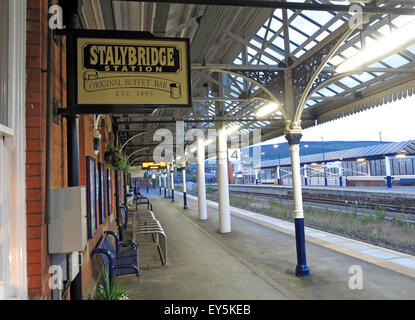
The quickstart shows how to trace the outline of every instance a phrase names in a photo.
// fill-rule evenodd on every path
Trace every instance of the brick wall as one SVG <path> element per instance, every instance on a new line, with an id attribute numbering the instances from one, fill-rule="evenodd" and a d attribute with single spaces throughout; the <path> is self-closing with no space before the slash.
<path id="1" fill-rule="evenodd" d="M 47 53 L 48 13 L 47 0 L 27 0 L 27 92 L 26 115 L 27 154 L 26 159 L 27 231 L 28 269 L 29 299 L 51 299 L 51 293 L 48 285 L 51 260 L 48 254 L 47 245 L 47 225 L 45 221 L 46 179 L 46 116 L 47 108 L 46 104 L 47 96 Z M 99 162 L 104 163 L 103 155 L 107 144 L 113 144 L 113 136 L 109 131 L 111 124 L 108 117 L 103 117 L 99 124 L 102 137 L 99 155 L 95 157 L 93 147 L 93 137 L 94 119 L 93 115 L 80 116 L 79 124 L 80 166 L 80 185 L 86 185 L 86 156 L 92 156 Z M 67 143 L 66 120 L 61 116 L 59 123 L 53 123 L 52 127 L 51 166 L 51 188 L 67 187 Z M 88 240 L 88 244 L 84 254 L 83 277 L 83 289 L 86 290 L 92 280 L 97 277 L 101 264 L 97 257 L 91 256 L 91 252 L 94 248 L 103 234 L 103 230 L 115 230 L 115 175 L 112 171 L 113 208 L 112 213 L 112 219 L 108 218 L 99 226 L 98 230 L 92 239 Z M 54 97 L 61 107 L 66 107 L 66 70 L 65 41 L 62 37 L 54 44 L 55 50 L 53 69 L 53 87 Z"/>
<path id="2" fill-rule="evenodd" d="M 50 259 L 47 253 L 47 227 L 45 223 L 45 187 L 46 111 L 46 74 L 47 40 L 47 12 L 46 1 L 27 0 L 27 87 L 26 110 L 26 134 L 27 138 L 26 157 L 27 219 L 27 239 L 28 261 L 28 285 L 30 298 L 50 298 L 47 284 Z"/>

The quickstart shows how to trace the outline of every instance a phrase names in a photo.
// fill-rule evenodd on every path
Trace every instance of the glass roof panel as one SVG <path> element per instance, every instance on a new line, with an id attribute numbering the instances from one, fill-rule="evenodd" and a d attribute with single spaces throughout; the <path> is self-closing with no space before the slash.
<path id="1" fill-rule="evenodd" d="M 352 76 L 359 80 L 363 82 L 365 82 L 373 79 L 375 77 L 370 74 L 366 72 L 365 72 L 361 74 L 355 74 Z"/>
<path id="2" fill-rule="evenodd" d="M 299 32 L 291 28 L 289 30 L 289 39 L 294 42 L 298 45 L 302 44 L 302 43 L 308 39 L 308 38 Z"/>
<path id="3" fill-rule="evenodd" d="M 323 25 L 330 21 L 334 16 L 334 15 L 328 12 L 322 11 L 314 11 L 306 10 L 302 13 L 320 25 Z"/>
<path id="4" fill-rule="evenodd" d="M 392 21 L 393 25 L 397 27 L 401 27 L 406 24 L 414 20 L 414 17 L 409 15 L 405 16 L 399 16 L 393 19 Z"/>
<path id="5" fill-rule="evenodd" d="M 345 91 L 344 89 L 334 84 L 329 85 L 327 88 L 331 88 L 330 89 L 335 91 L 339 93 L 341 93 Z"/>
<path id="6" fill-rule="evenodd" d="M 345 85 L 350 88 L 352 88 L 360 84 L 359 82 L 355 80 L 350 77 L 346 77 L 342 79 L 339 82 Z"/>
<path id="7" fill-rule="evenodd" d="M 385 63 L 390 66 L 394 68 L 398 68 L 410 62 L 404 58 L 400 55 L 399 54 L 395 54 L 383 60 L 381 60 Z"/>
<path id="8" fill-rule="evenodd" d="M 282 50 L 283 50 L 284 46 L 284 38 L 281 36 L 279 36 L 271 43 L 276 46 Z"/>
<path id="9" fill-rule="evenodd" d="M 291 25 L 302 31 L 307 34 L 311 36 L 313 34 L 320 29 L 319 28 L 316 24 L 315 24 L 307 20 L 301 16 L 297 16 L 292 22 Z"/>

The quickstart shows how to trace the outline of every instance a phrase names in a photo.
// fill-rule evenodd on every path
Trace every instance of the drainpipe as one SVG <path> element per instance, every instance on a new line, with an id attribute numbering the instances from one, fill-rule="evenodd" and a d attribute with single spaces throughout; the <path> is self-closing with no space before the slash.
<path id="1" fill-rule="evenodd" d="M 68 187 L 76 186 L 80 186 L 79 163 L 79 116 L 72 114 L 67 114 L 67 145 L 68 179 Z M 71 283 L 70 288 L 70 292 L 71 300 L 82 300 L 82 267 L 80 266 L 78 274 Z M 70 29 L 78 29 L 80 25 L 79 15 L 78 14 L 80 6 L 78 1 L 77 3 L 70 7 L 71 11 L 69 14 L 69 20 L 67 26 Z M 71 43 L 67 49 L 67 56 L 71 56 L 76 54 L 75 41 L 70 41 Z M 68 81 L 68 92 L 75 92 L 75 83 Z M 74 98 L 68 94 L 68 106 L 69 108 L 75 103 Z M 70 64 L 70 59 L 67 59 L 67 73 L 69 73 L 74 66 Z"/>
<path id="2" fill-rule="evenodd" d="M 51 139 L 52 133 L 53 109 L 53 88 L 54 90 L 53 81 L 54 62 L 53 60 L 54 54 L 53 31 L 48 27 L 47 52 L 47 101 L 46 105 L 47 109 L 46 118 L 46 150 L 45 173 L 45 213 L 44 224 L 49 225 L 51 221 L 50 203 L 51 195 L 51 149 L 52 143 Z M 64 255 L 55 254 L 51 256 L 51 263 L 54 265 L 59 265 L 67 257 Z M 63 294 L 63 289 L 52 289 L 51 291 L 53 300 L 62 300 Z M 53 5 L 51 0 L 48 0 L 48 9 Z"/>

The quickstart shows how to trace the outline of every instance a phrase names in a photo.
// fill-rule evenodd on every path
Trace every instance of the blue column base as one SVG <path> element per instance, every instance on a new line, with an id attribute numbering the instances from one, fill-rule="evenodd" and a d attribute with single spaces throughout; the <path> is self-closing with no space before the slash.
<path id="1" fill-rule="evenodd" d="M 167 192 L 165 187 L 164 189 L 164 198 L 168 197 L 167 196 Z"/>
<path id="2" fill-rule="evenodd" d="M 160 186 L 159 190 L 160 196 L 162 193 L 162 188 Z"/>
<path id="3" fill-rule="evenodd" d="M 309 268 L 306 262 L 305 238 L 304 225 L 304 219 L 302 218 L 297 218 L 299 219 L 295 219 L 295 229 L 296 243 L 297 257 L 296 276 L 299 277 L 304 277 L 309 275 Z"/>
<path id="4" fill-rule="evenodd" d="M 343 185 L 343 181 L 342 177 L 339 177 L 339 182 L 341 188 Z"/>
<path id="5" fill-rule="evenodd" d="M 170 201 L 174 202 L 174 188 L 172 191 L 172 197 L 171 195 L 172 200 Z"/>
<path id="6" fill-rule="evenodd" d="M 295 273 L 297 277 L 304 277 L 309 276 L 309 267 L 306 265 L 298 265 L 297 264 Z"/>
<path id="7" fill-rule="evenodd" d="M 184 209 L 185 209 L 189 208 L 187 206 L 187 196 L 186 192 L 183 192 L 183 197 L 184 205 Z"/>
<path id="8" fill-rule="evenodd" d="M 308 184 L 308 179 L 306 177 L 304 181 L 305 182 L 305 186 L 309 185 Z"/>
<path id="9" fill-rule="evenodd" d="M 387 188 L 392 188 L 392 178 L 391 176 L 387 176 L 386 179 L 387 184 Z"/>

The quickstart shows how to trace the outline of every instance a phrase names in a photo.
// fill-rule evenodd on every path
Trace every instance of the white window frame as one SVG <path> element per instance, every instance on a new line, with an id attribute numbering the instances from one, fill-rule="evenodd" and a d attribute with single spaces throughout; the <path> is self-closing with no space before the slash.
<path id="1" fill-rule="evenodd" d="M 0 283 L 0 299 L 28 299 L 26 225 L 26 185 L 25 181 L 26 175 L 25 166 L 26 152 L 26 143 L 25 106 L 26 100 L 26 0 L 8 0 L 9 9 L 0 12 L 0 20 L 4 14 L 8 14 L 9 20 L 8 40 L 6 44 L 9 49 L 7 86 L 8 126 L 0 125 L 0 184 L 7 185 L 7 188 L 0 188 L 0 223 L 2 227 L 0 231 L 0 241 L 3 249 L 0 259 L 0 270 L 2 283 Z"/>
<path id="2" fill-rule="evenodd" d="M 8 101 L 7 105 L 8 109 L 7 111 L 8 113 L 8 127 L 4 124 L 0 123 L 0 136 L 7 137 L 14 136 L 14 131 L 12 127 L 11 128 L 13 117 L 13 108 L 10 108 L 10 94 L 12 94 L 9 86 L 11 69 L 10 63 L 10 56 L 12 52 L 12 48 L 9 46 L 11 30 L 10 29 L 12 25 L 10 19 L 13 17 L 10 17 L 11 7 L 11 3 L 9 0 L 8 6 L 8 10 L 3 10 L 0 13 L 0 21 L 8 21 L 8 35 L 7 39 L 1 39 L 5 43 L 0 43 L 1 48 L 9 48 L 7 59 L 8 70 L 7 75 L 8 79 L 6 79 L 8 95 L 7 97 Z M 3 16 L 7 15 L 7 17 Z"/>

